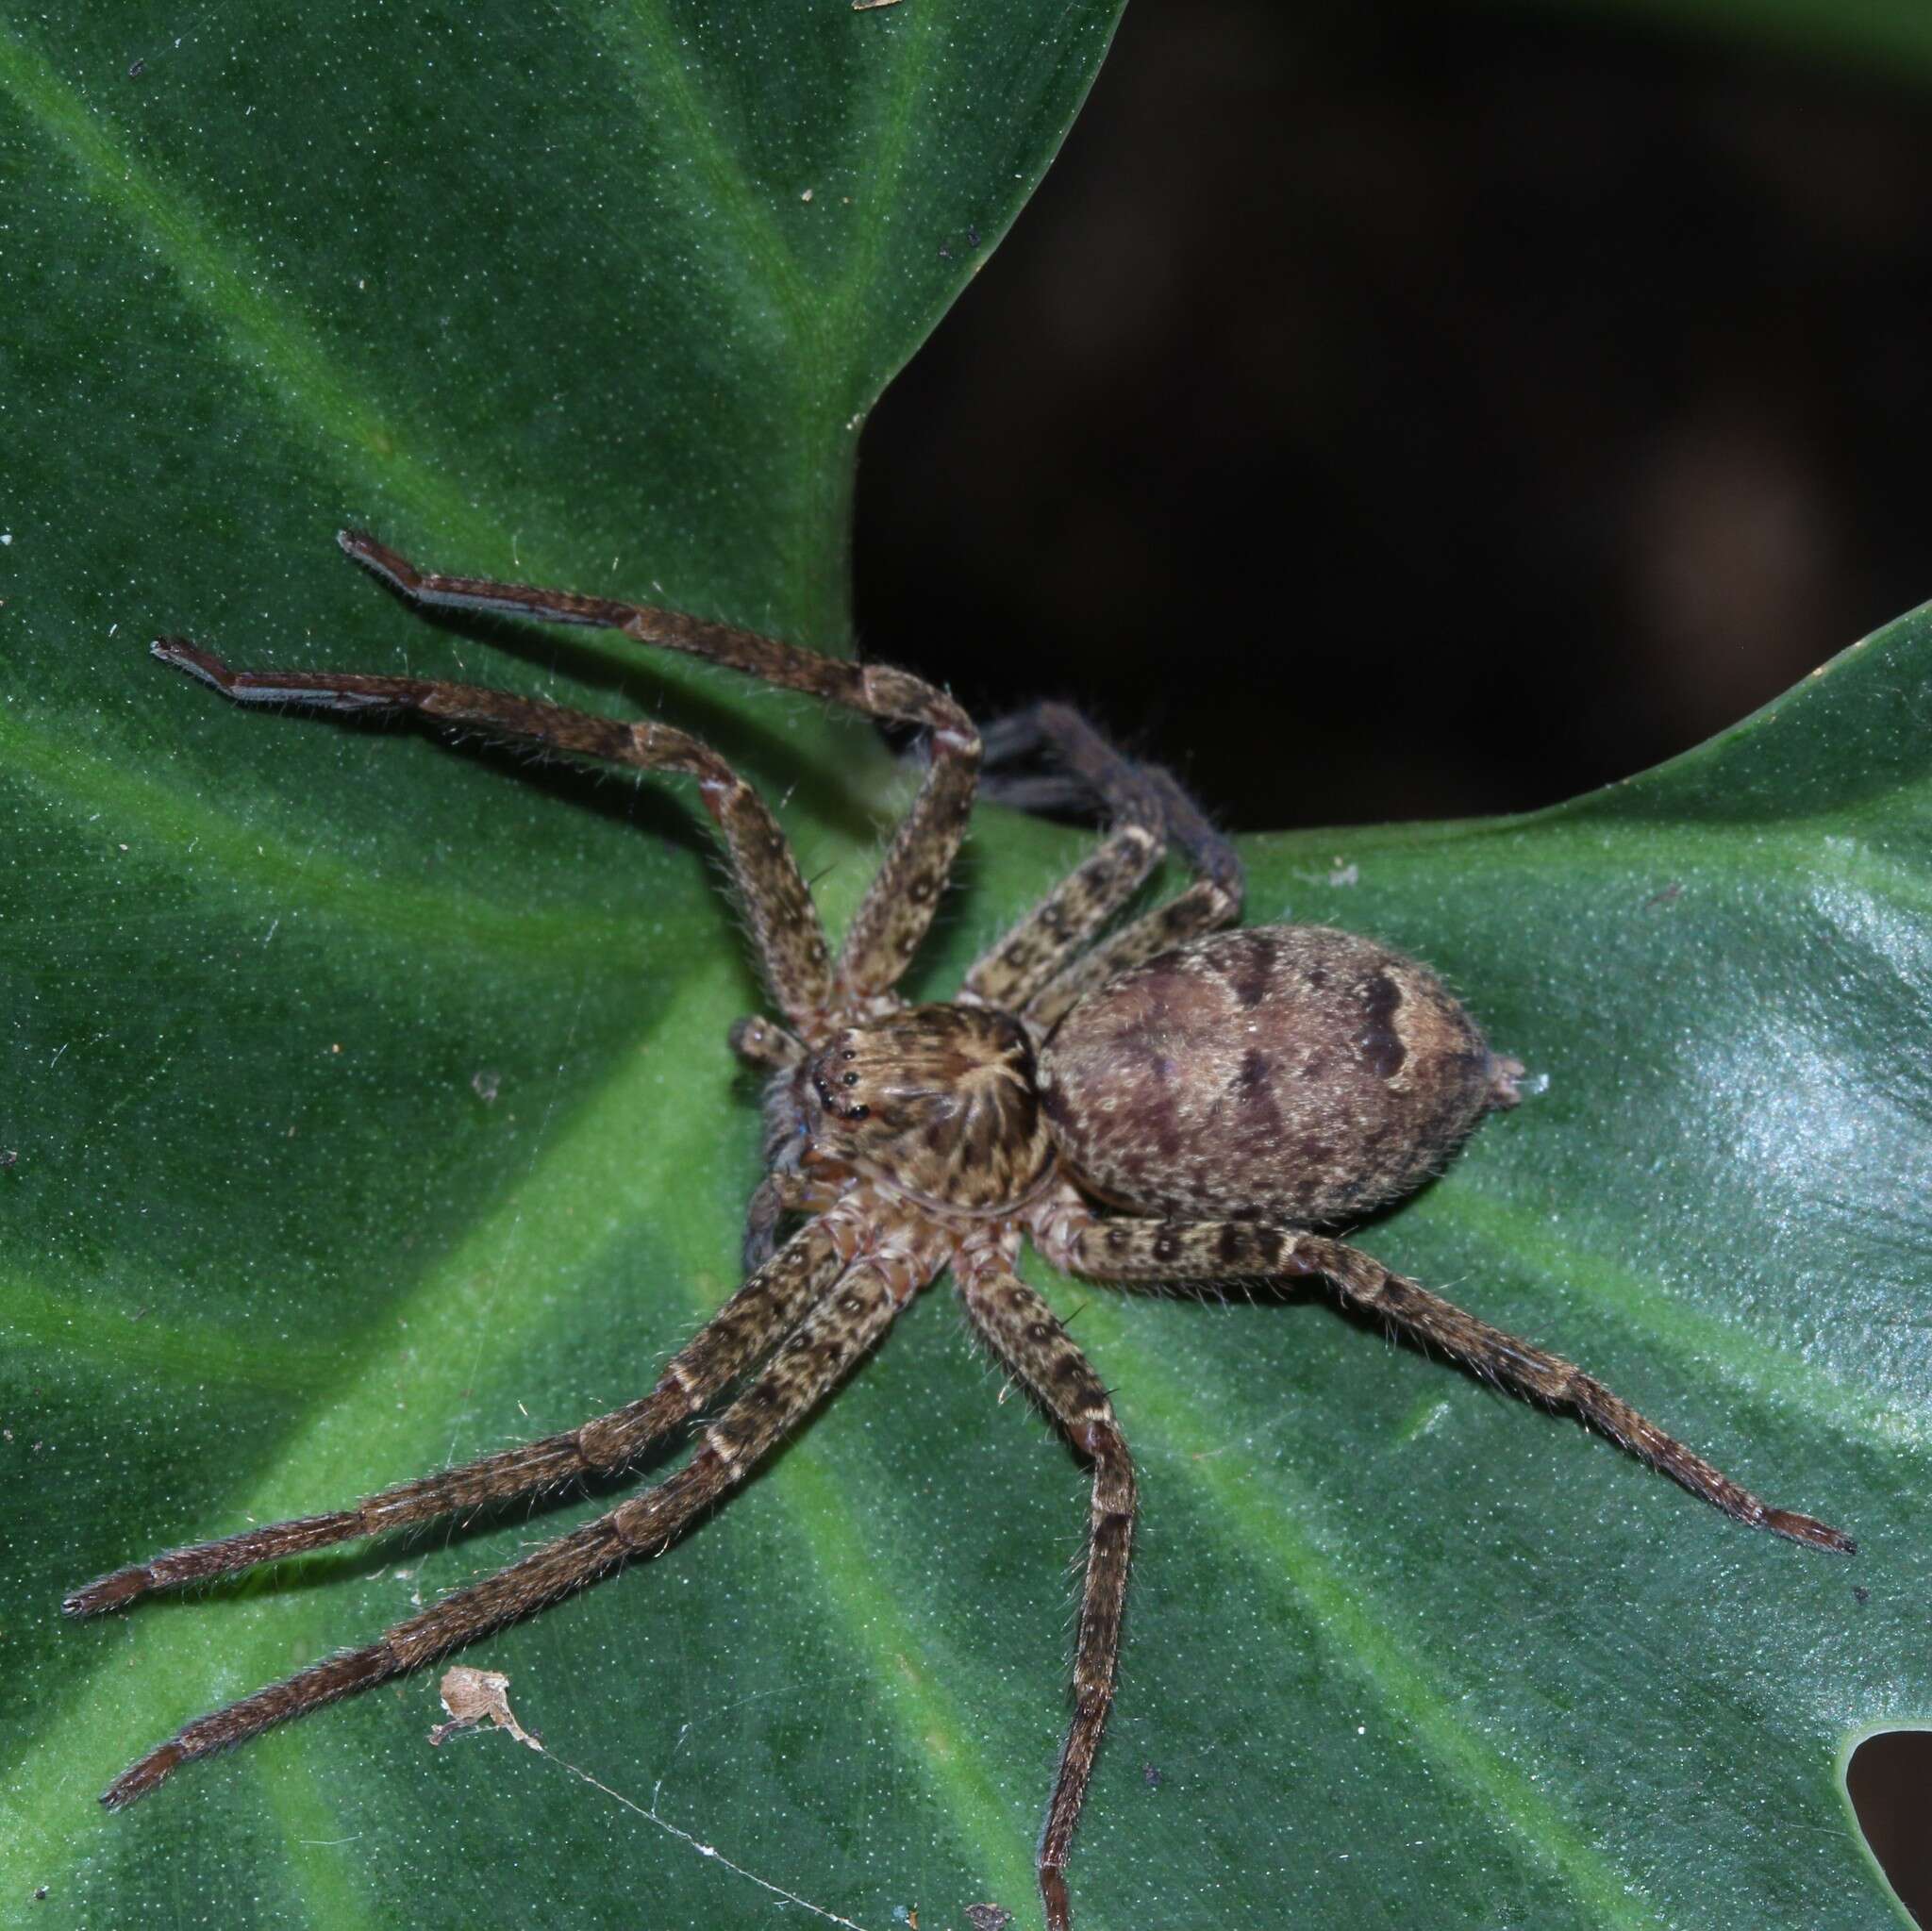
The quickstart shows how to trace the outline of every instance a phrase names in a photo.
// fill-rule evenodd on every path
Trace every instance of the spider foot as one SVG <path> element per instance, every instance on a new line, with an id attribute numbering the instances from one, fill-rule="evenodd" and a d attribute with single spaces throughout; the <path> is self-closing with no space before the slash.
<path id="1" fill-rule="evenodd" d="M 1815 1519 L 1798 1512 L 1781 1509 L 1766 1509 L 1761 1524 L 1777 1534 L 1807 1545 L 1846 1555 L 1857 1554 L 1857 1543 L 1852 1537 Z"/>
<path id="2" fill-rule="evenodd" d="M 142 1564 L 125 1568 L 99 1578 L 70 1593 L 62 1602 L 63 1614 L 76 1618 L 97 1615 L 122 1606 L 150 1590 L 154 1582 L 149 1566 Z"/>
<path id="3" fill-rule="evenodd" d="M 348 711 L 396 707 L 406 701 L 410 680 L 308 672 L 281 673 L 237 670 L 213 654 L 180 637 L 154 639 L 149 650 L 158 660 L 183 671 L 241 704 L 298 704 L 319 708 Z"/>
<path id="4" fill-rule="evenodd" d="M 100 1802 L 104 1808 L 112 1811 L 122 1809 L 158 1788 L 184 1758 L 186 1754 L 178 1742 L 171 1741 L 160 1746 L 121 1773 L 101 1795 Z"/>
<path id="5" fill-rule="evenodd" d="M 1071 1905 L 1063 1872 L 1058 1868 L 1041 1867 L 1039 1873 L 1039 1885 L 1044 1907 L 1048 1931 L 1071 1931 Z"/>

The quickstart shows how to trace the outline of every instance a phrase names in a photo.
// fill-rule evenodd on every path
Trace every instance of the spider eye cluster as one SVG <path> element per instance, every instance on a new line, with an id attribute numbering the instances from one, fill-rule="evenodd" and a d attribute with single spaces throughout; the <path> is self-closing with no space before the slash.
<path id="1" fill-rule="evenodd" d="M 863 1100 L 852 1100 L 841 1103 L 836 1096 L 836 1090 L 849 1090 L 862 1085 L 863 1074 L 853 1063 L 858 1057 L 856 1047 L 846 1046 L 838 1051 L 837 1058 L 846 1069 L 828 1079 L 824 1071 L 815 1066 L 812 1073 L 812 1083 L 822 1107 L 834 1116 L 851 1122 L 860 1122 L 870 1117 L 871 1107 Z"/>

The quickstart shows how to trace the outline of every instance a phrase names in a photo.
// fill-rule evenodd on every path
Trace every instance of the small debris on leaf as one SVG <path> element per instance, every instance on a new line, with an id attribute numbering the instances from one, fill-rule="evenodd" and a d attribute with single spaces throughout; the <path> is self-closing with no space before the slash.
<path id="1" fill-rule="evenodd" d="M 515 1740 L 541 1753 L 543 1748 L 541 1739 L 523 1728 L 508 1706 L 507 1693 L 509 1679 L 508 1674 L 458 1665 L 447 1670 L 438 1690 L 442 1706 L 452 1721 L 433 1728 L 428 1737 L 432 1746 L 439 1746 L 452 1735 L 486 1723 L 508 1731 Z"/>
<path id="2" fill-rule="evenodd" d="M 972 1931 L 1003 1931 L 1014 1922 L 1012 1914 L 997 1904 L 982 1904 L 966 1906 L 965 1916 Z"/>
<path id="3" fill-rule="evenodd" d="M 473 1090 L 485 1104 L 493 1103 L 498 1096 L 501 1081 L 501 1074 L 495 1071 L 480 1070 L 473 1075 L 471 1083 Z"/>

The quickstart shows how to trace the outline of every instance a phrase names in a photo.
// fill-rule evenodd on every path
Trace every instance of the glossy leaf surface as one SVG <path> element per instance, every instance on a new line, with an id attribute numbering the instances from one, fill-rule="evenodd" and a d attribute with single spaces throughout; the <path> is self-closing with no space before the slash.
<path id="1" fill-rule="evenodd" d="M 982 1364 L 938 1290 L 760 1480 L 669 1555 L 477 1648 L 551 1757 L 486 1735 L 431 1749 L 433 1673 L 310 1718 L 108 1820 L 94 1793 L 180 1721 L 381 1625 L 591 1512 L 584 1499 L 305 1563 L 84 1627 L 59 1622 L 64 1588 L 150 1549 L 322 1507 L 624 1401 L 729 1288 L 758 1131 L 723 1035 L 758 996 L 691 797 L 392 731 L 239 713 L 146 659 L 154 630 L 183 628 L 242 661 L 442 672 L 681 723 L 712 738 L 776 800 L 836 924 L 908 787 L 870 737 L 791 700 L 558 632 L 418 623 L 335 555 L 334 525 L 364 522 L 436 562 L 638 593 L 842 647 L 844 518 L 858 421 L 1042 169 L 1106 42 L 1110 8 L 905 5 L 885 9 L 612 6 L 228 24 L 142 42 L 112 8 L 0 36 L 0 142 L 35 186 L 8 213 L 0 778 L 9 1058 L 0 1123 L 7 1494 L 4 1897 L 53 1923 L 741 1924 L 801 1915 L 619 1798 L 799 1898 L 876 1931 L 995 1901 L 1034 1923 L 1031 1854 L 1064 1715 L 1068 1582 L 1084 1488 L 1065 1451 Z M 1253 841 L 1251 918 L 1344 922 L 1429 957 L 1548 1086 L 1364 1244 L 1591 1369 L 1746 1482 L 1861 1537 L 1849 1564 L 1746 1533 L 1582 1434 L 1302 1297 L 1208 1305 L 1047 1284 L 1108 1381 L 1141 1462 L 1145 1511 L 1121 1701 L 1073 1875 L 1080 1923 L 1883 1924 L 1893 1920 L 1839 1797 L 1837 1756 L 1863 1724 L 1925 1714 L 1928 1090 L 1923 1050 L 1932 898 L 1932 624 L 1911 618 L 1706 751 L 1629 786 L 1527 822 Z M 988 810 L 918 987 L 935 992 L 1085 841 Z"/>

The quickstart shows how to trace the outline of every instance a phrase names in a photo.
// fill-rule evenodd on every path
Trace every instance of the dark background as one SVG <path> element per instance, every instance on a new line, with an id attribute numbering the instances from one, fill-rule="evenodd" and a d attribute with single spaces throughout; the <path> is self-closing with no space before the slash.
<path id="1" fill-rule="evenodd" d="M 1932 538 L 1924 458 L 1932 419 L 1932 73 L 1897 75 L 1582 19 L 1448 5 L 1198 0 L 1134 7 L 1058 164 L 1019 225 L 881 406 L 863 447 L 856 565 L 863 648 L 942 676 L 983 716 L 1034 695 L 1075 696 L 1184 774 L 1237 828 L 1519 810 L 1653 764 L 1742 716 L 1872 628 L 1932 595 Z"/>
<path id="2" fill-rule="evenodd" d="M 1325 7 L 1311 0 L 1141 0 L 1038 199 L 877 412 L 862 450 L 856 560 L 862 647 L 946 681 L 983 718 L 1039 695 L 1071 696 L 1187 780 L 1236 829 L 1513 811 L 1554 802 L 1681 752 L 1762 704 L 1858 637 L 1932 594 L 1932 77 L 1577 19 L 1438 3 Z M 1861 1749 L 1850 1783 L 1875 1848 L 1922 1922 L 1932 1922 L 1932 1751 L 1912 1732 Z"/>

